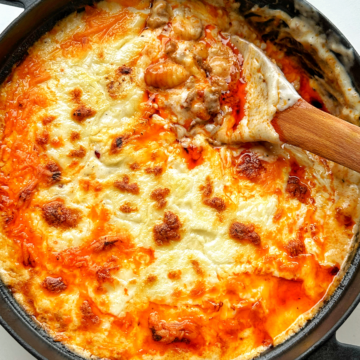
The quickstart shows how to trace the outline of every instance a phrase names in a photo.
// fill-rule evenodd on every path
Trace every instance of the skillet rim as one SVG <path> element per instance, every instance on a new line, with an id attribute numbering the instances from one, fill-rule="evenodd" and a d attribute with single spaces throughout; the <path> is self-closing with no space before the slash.
<path id="1" fill-rule="evenodd" d="M 360 260 L 359 233 L 357 233 L 352 258 L 348 260 L 348 269 L 332 295 L 315 316 L 300 330 L 283 343 L 262 353 L 257 359 L 262 360 L 283 360 L 291 358 L 300 360 L 304 359 L 317 349 L 326 343 L 329 339 L 344 322 L 360 302 Z M 80 360 L 84 358 L 77 355 L 62 344 L 57 342 L 35 323 L 12 296 L 6 285 L 0 279 L 0 323 L 9 334 L 22 346 L 37 359 L 41 360 L 52 359 L 56 360 L 61 359 Z M 15 45 L 6 58 L 0 57 L 0 84 L 4 81 L 15 63 L 14 59 L 21 60 L 21 53 L 25 53 L 28 48 L 44 33 L 52 28 L 57 21 L 91 1 L 92 0 L 62 0 L 63 6 L 58 6 L 61 1 L 56 1 L 57 7 L 51 6 L 51 0 L 21 0 L 26 6 L 26 10 L 6 28 L 0 37 L 0 45 L 14 33 L 19 36 L 18 27 L 32 20 L 38 10 L 52 11 L 52 15 L 39 25 L 38 19 L 31 32 Z M 360 58 L 356 50 L 337 27 L 316 8 L 306 0 L 299 0 L 312 8 L 319 16 L 321 27 L 329 29 L 325 31 L 326 34 L 330 30 L 338 36 L 342 44 L 353 50 L 354 54 L 354 66 L 348 71 L 353 75 L 358 67 L 359 78 L 351 78 L 359 92 L 360 86 Z M 265 0 L 265 4 L 272 5 L 287 4 L 285 11 L 289 12 L 289 3 L 292 7 L 297 0 Z M 245 0 L 245 2 L 259 2 L 264 4 L 264 0 Z M 42 355 L 38 351 L 48 353 L 50 350 L 50 358 Z M 28 342 L 37 342 L 36 349 L 32 345 Z"/>

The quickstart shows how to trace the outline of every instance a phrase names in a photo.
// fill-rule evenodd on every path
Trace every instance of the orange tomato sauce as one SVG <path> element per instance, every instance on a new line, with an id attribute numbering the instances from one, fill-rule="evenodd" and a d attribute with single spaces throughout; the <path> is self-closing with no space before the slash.
<path id="1" fill-rule="evenodd" d="M 81 292 L 80 299 L 88 301 L 95 317 L 111 316 L 113 320 L 108 339 L 109 343 L 115 339 L 117 333 L 128 334 L 135 331 L 143 341 L 138 341 L 136 351 L 122 354 L 123 359 L 135 355 L 165 353 L 170 350 L 177 353 L 188 352 L 203 356 L 209 340 L 213 340 L 213 345 L 225 354 L 232 342 L 241 340 L 242 332 L 249 328 L 253 330 L 255 342 L 254 347 L 262 345 L 269 347 L 274 343 L 275 338 L 293 324 L 300 315 L 310 310 L 323 299 L 336 274 L 336 269 L 323 267 L 310 255 L 302 255 L 297 259 L 288 258 L 287 264 L 275 259 L 280 269 L 291 263 L 291 271 L 299 270 L 305 265 L 311 266 L 320 287 L 315 296 L 309 296 L 302 281 L 288 280 L 265 274 L 237 274 L 224 281 L 224 289 L 209 289 L 200 281 L 189 292 L 189 296 L 199 300 L 200 304 L 174 313 L 172 308 L 162 305 L 150 303 L 144 310 L 118 318 L 102 310 L 93 302 L 88 294 L 87 281 L 97 284 L 98 294 L 104 293 L 104 283 L 111 283 L 111 277 L 99 280 L 99 270 L 116 271 L 126 264 L 132 263 L 134 272 L 138 274 L 142 267 L 148 266 L 155 261 L 154 250 L 135 246 L 130 235 L 126 231 L 120 232 L 109 224 L 110 214 L 99 204 L 91 208 L 89 218 L 96 224 L 83 245 L 58 252 L 50 252 L 43 237 L 32 228 L 32 215 L 31 198 L 19 207 L 19 195 L 23 189 L 33 182 L 38 190 L 48 186 L 43 177 L 44 166 L 49 160 L 43 149 L 37 146 L 31 135 L 29 117 L 38 110 L 47 108 L 52 100 L 37 86 L 49 78 L 42 61 L 30 55 L 17 69 L 16 74 L 8 79 L 8 86 L 13 86 L 14 91 L 4 102 L 0 102 L 0 109 L 6 111 L 4 136 L 1 142 L 1 159 L 6 163 L 0 173 L 0 210 L 6 213 L 4 224 L 5 232 L 19 250 L 18 262 L 28 269 L 35 268 L 40 274 L 47 274 L 48 268 L 61 269 L 56 275 L 63 277 L 69 292 L 75 288 Z M 87 8 L 84 15 L 86 24 L 85 30 L 76 34 L 60 46 L 65 53 L 85 49 L 91 46 L 91 38 L 102 43 L 113 36 L 120 36 L 132 16 L 128 10 L 113 16 L 104 15 L 99 9 Z M 148 324 L 149 314 L 156 310 L 162 319 L 169 321 L 191 320 L 200 327 L 199 337 L 189 343 L 177 342 L 167 345 L 153 340 Z M 144 105 L 143 114 L 144 123 L 136 128 L 129 145 L 138 150 L 158 141 L 164 133 L 168 137 L 170 132 L 158 124 L 151 122 L 150 118 L 155 112 L 151 106 Z M 285 169 L 291 166 L 291 160 L 280 159 L 268 165 L 257 181 L 260 191 L 272 194 L 278 190 L 277 181 L 283 180 Z M 291 82 L 300 78 L 300 94 L 309 102 L 318 101 L 326 109 L 319 96 L 310 86 L 306 74 L 289 59 L 283 58 L 281 62 L 285 74 Z M 223 94 L 222 103 L 233 106 L 234 130 L 243 118 L 246 98 L 246 85 L 241 79 L 236 81 L 229 94 Z M 203 149 L 191 147 L 180 151 L 190 170 L 205 162 Z M 242 290 L 259 288 L 265 284 L 261 300 L 266 302 L 269 312 L 265 313 L 260 301 L 253 303 L 242 295 Z M 94 242 L 108 235 L 117 236 L 118 240 L 105 251 L 94 252 Z M 302 168 L 293 163 L 290 175 L 295 176 L 310 187 L 305 178 Z M 274 261 L 268 254 L 267 248 L 257 250 L 257 257 L 265 259 L 263 263 Z M 233 310 L 232 316 L 226 317 L 220 304 L 228 300 Z M 30 301 L 33 295 L 29 290 L 28 283 L 16 290 L 25 293 Z M 83 326 L 82 331 L 96 332 L 98 324 Z M 66 327 L 73 319 L 65 317 L 61 325 Z M 166 155 L 159 155 L 160 164 L 166 164 Z M 205 293 L 210 293 L 213 299 L 200 300 Z M 127 5 L 128 0 L 112 0 Z M 43 289 L 46 296 L 56 296 Z M 274 56 L 269 43 L 268 54 Z M 351 226 L 350 221 L 345 218 L 346 226 Z M 155 100 L 146 97 L 144 103 Z M 234 174 L 234 185 L 239 175 Z M 211 39 L 207 29 L 207 40 Z M 166 118 L 166 113 L 159 114 Z M 277 321 L 281 315 L 282 322 Z M 35 317 L 37 312 L 33 306 Z M 151 158 L 145 161 L 155 161 Z"/>

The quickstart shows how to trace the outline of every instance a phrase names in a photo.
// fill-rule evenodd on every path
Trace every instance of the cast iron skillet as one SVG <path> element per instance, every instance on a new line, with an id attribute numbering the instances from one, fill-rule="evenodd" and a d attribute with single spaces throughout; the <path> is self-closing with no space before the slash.
<path id="1" fill-rule="evenodd" d="M 360 301 L 360 247 L 359 247 L 343 280 L 328 303 L 323 308 L 302 330 L 283 344 L 264 353 L 258 360 L 343 360 L 360 360 L 360 348 L 341 344 L 336 340 L 335 333 L 356 307 Z M 27 49 L 42 35 L 53 27 L 56 22 L 70 13 L 82 7 L 92 0 L 0 0 L 0 3 L 25 8 L 25 11 L 0 35 L 0 83 L 5 80 L 13 65 L 20 61 L 26 54 Z M 0 324 L 26 349 L 39 360 L 81 360 L 82 358 L 69 351 L 60 343 L 56 342 L 41 329 L 36 324 L 22 309 L 13 298 L 10 291 L 0 281 Z M 247 11 L 255 4 L 281 9 L 292 15 L 298 14 L 293 5 L 296 0 L 241 0 L 241 11 Z M 351 45 L 336 27 L 321 14 L 319 14 L 320 23 L 325 33 L 334 32 L 339 38 L 339 42 L 351 49 Z M 353 66 L 349 71 L 356 88 L 360 93 L 360 58 L 354 49 L 355 61 Z M 314 8 L 315 13 L 320 13 Z"/>

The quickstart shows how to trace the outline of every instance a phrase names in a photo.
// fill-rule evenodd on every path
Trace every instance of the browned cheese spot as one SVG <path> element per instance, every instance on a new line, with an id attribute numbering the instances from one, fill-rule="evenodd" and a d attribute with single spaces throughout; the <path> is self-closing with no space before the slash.
<path id="1" fill-rule="evenodd" d="M 203 197 L 210 197 L 213 193 L 213 185 L 211 180 L 209 176 L 207 176 L 206 180 L 205 185 L 201 185 L 200 187 L 200 191 L 202 192 Z"/>
<path id="2" fill-rule="evenodd" d="M 145 172 L 148 174 L 155 174 L 153 175 L 158 176 L 162 174 L 163 170 L 164 169 L 160 166 L 156 166 L 152 168 L 149 168 L 151 167 L 145 169 Z"/>
<path id="3" fill-rule="evenodd" d="M 53 122 L 56 118 L 57 117 L 53 116 L 49 115 L 51 116 L 46 116 L 42 119 L 42 123 L 44 126 L 48 125 Z"/>
<path id="4" fill-rule="evenodd" d="M 204 273 L 198 261 L 196 260 L 191 260 L 191 263 L 195 272 L 200 276 L 203 276 L 204 274 Z"/>
<path id="5" fill-rule="evenodd" d="M 47 290 L 54 293 L 59 293 L 66 290 L 67 289 L 67 285 L 64 282 L 62 278 L 62 277 L 55 278 L 51 277 L 46 277 L 42 284 L 43 287 Z"/>
<path id="6" fill-rule="evenodd" d="M 40 146 L 44 146 L 48 144 L 49 140 L 49 134 L 45 129 L 42 133 L 36 136 L 36 143 Z"/>
<path id="7" fill-rule="evenodd" d="M 93 117 L 96 113 L 96 111 L 82 104 L 80 105 L 72 111 L 72 119 L 81 123 L 82 122 L 89 118 Z"/>
<path id="8" fill-rule="evenodd" d="M 109 80 L 109 78 L 113 78 L 106 85 L 108 93 L 111 98 L 116 99 L 124 92 L 126 92 L 126 88 L 132 83 L 133 79 L 131 76 L 132 70 L 132 68 L 124 65 L 117 69 L 114 75 L 106 77 L 106 80 Z"/>
<path id="9" fill-rule="evenodd" d="M 110 154 L 116 154 L 120 152 L 123 147 L 129 140 L 130 136 L 127 134 L 125 135 L 117 136 L 112 142 L 110 148 Z"/>
<path id="10" fill-rule="evenodd" d="M 168 276 L 169 279 L 173 280 L 177 280 L 181 278 L 182 274 L 181 270 L 173 270 L 175 271 L 170 271 L 167 276 Z"/>
<path id="11" fill-rule="evenodd" d="M 135 207 L 132 207 L 130 203 L 128 202 L 124 203 L 124 204 L 120 206 L 120 211 L 126 214 L 129 214 L 133 212 L 137 212 L 139 210 Z"/>
<path id="12" fill-rule="evenodd" d="M 251 181 L 253 181 L 260 177 L 262 173 L 266 172 L 266 169 L 262 164 L 261 160 L 253 153 L 246 153 L 241 156 L 241 160 L 237 167 L 237 172 L 241 174 Z"/>
<path id="13" fill-rule="evenodd" d="M 302 184 L 298 178 L 296 177 L 290 176 L 287 184 L 286 191 L 294 198 L 303 203 L 305 203 L 307 198 L 308 193 L 308 189 L 306 185 Z"/>
<path id="14" fill-rule="evenodd" d="M 170 344 L 174 342 L 182 342 L 189 343 L 193 340 L 197 338 L 199 334 L 198 326 L 193 322 L 189 320 L 185 320 L 181 322 L 168 322 L 159 319 L 159 316 L 157 312 L 154 312 L 150 314 L 148 321 L 148 326 L 152 333 L 152 337 L 154 341 L 159 342 L 166 344 Z"/>
<path id="15" fill-rule="evenodd" d="M 100 324 L 101 321 L 99 317 L 95 314 L 94 313 L 89 302 L 90 301 L 85 300 L 80 307 L 80 310 L 82 314 L 82 322 L 84 326 L 95 325 L 96 325 Z"/>
<path id="16" fill-rule="evenodd" d="M 158 280 L 156 275 L 151 274 L 146 278 L 145 283 L 149 285 L 153 284 Z"/>
<path id="17" fill-rule="evenodd" d="M 58 201 L 53 201 L 46 204 L 42 207 L 42 214 L 44 219 L 48 225 L 55 227 L 69 228 L 73 228 L 77 226 L 80 220 L 80 213 L 77 209 L 67 208 L 62 202 Z"/>
<path id="18" fill-rule="evenodd" d="M 68 153 L 68 157 L 75 158 L 84 158 L 86 155 L 86 149 L 82 146 L 80 146 L 79 149 L 77 149 L 71 150 L 69 154 Z"/>
<path id="19" fill-rule="evenodd" d="M 157 225 L 153 228 L 154 239 L 157 245 L 161 246 L 166 245 L 170 243 L 170 241 L 178 241 L 181 239 L 180 234 L 180 230 L 182 226 L 179 217 L 175 214 L 169 211 L 167 211 L 164 216 L 164 223 Z"/>
<path id="20" fill-rule="evenodd" d="M 46 164 L 44 171 L 44 176 L 45 174 L 46 182 L 50 185 L 59 182 L 61 179 L 61 169 L 59 165 L 54 161 L 50 161 L 50 162 Z"/>
<path id="21" fill-rule="evenodd" d="M 150 198 L 153 200 L 157 202 L 157 208 L 160 209 L 164 208 L 168 202 L 164 199 L 170 194 L 170 190 L 167 188 L 159 188 L 152 191 Z"/>
<path id="22" fill-rule="evenodd" d="M 215 197 L 210 199 L 206 199 L 202 202 L 206 205 L 220 212 L 222 212 L 226 210 L 226 204 L 224 200 L 222 198 L 218 197 Z"/>
<path id="23" fill-rule="evenodd" d="M 119 180 L 115 181 L 114 186 L 118 189 L 123 192 L 127 192 L 136 195 L 138 195 L 140 192 L 139 186 L 135 183 L 130 184 L 130 181 L 129 176 L 125 175 L 124 175 L 122 180 L 120 182 Z"/>
<path id="24" fill-rule="evenodd" d="M 92 182 L 89 180 L 81 179 L 79 182 L 79 184 L 84 191 L 87 192 L 91 190 L 98 192 L 102 190 L 102 187 L 100 183 L 96 182 Z"/>
<path id="25" fill-rule="evenodd" d="M 129 166 L 132 171 L 136 171 L 140 169 L 140 165 L 136 162 L 129 165 Z"/>
<path id="26" fill-rule="evenodd" d="M 78 88 L 76 88 L 70 92 L 71 100 L 76 103 L 81 103 L 81 100 L 83 93 L 82 89 Z"/>
<path id="27" fill-rule="evenodd" d="M 70 137 L 70 141 L 74 142 L 80 140 L 80 138 L 81 136 L 79 132 L 73 131 L 72 130 Z"/>
<path id="28" fill-rule="evenodd" d="M 252 243 L 253 245 L 258 246 L 261 244 L 261 240 L 259 235 L 254 231 L 255 229 L 254 225 L 246 225 L 242 223 L 236 222 L 235 222 L 231 224 L 229 232 L 231 238 L 242 241 L 248 241 Z"/>
<path id="29" fill-rule="evenodd" d="M 132 68 L 124 65 L 120 67 L 119 67 L 117 71 L 120 74 L 124 75 L 128 75 L 132 73 Z"/>
<path id="30" fill-rule="evenodd" d="M 299 239 L 293 239 L 295 240 L 290 240 L 285 247 L 285 248 L 291 257 L 296 257 L 302 254 L 304 254 L 306 253 L 306 249 L 304 243 Z"/>

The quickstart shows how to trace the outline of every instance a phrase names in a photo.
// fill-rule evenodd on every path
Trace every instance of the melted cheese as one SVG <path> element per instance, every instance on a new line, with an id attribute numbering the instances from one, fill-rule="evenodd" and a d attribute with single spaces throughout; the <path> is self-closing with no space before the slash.
<path id="1" fill-rule="evenodd" d="M 236 11 L 236 4 L 217 1 L 156 1 L 150 11 L 150 2 L 117 0 L 102 3 L 67 17 L 29 49 L 29 55 L 1 87 L 2 138 L 0 183 L 2 224 L 0 235 L 0 275 L 11 288 L 15 297 L 54 338 L 85 357 L 140 359 L 251 359 L 272 345 L 280 344 L 310 320 L 330 295 L 346 266 L 346 261 L 353 248 L 359 213 L 359 175 L 294 147 L 265 143 L 241 143 L 261 134 L 263 140 L 276 142 L 277 135 L 269 124 L 275 112 L 293 103 L 284 104 L 280 93 L 269 94 L 263 80 L 275 81 L 270 64 L 258 64 L 255 58 L 236 48 L 233 35 L 242 37 L 286 63 L 285 74 L 290 79 L 300 71 L 292 61 L 270 43 L 266 44 Z M 316 92 L 303 87 L 300 95 L 319 96 Z M 299 97 L 290 87 L 294 102 Z M 260 68 L 264 77 L 254 76 Z M 307 85 L 311 80 L 302 73 Z M 243 61 L 249 65 L 246 73 Z"/>

